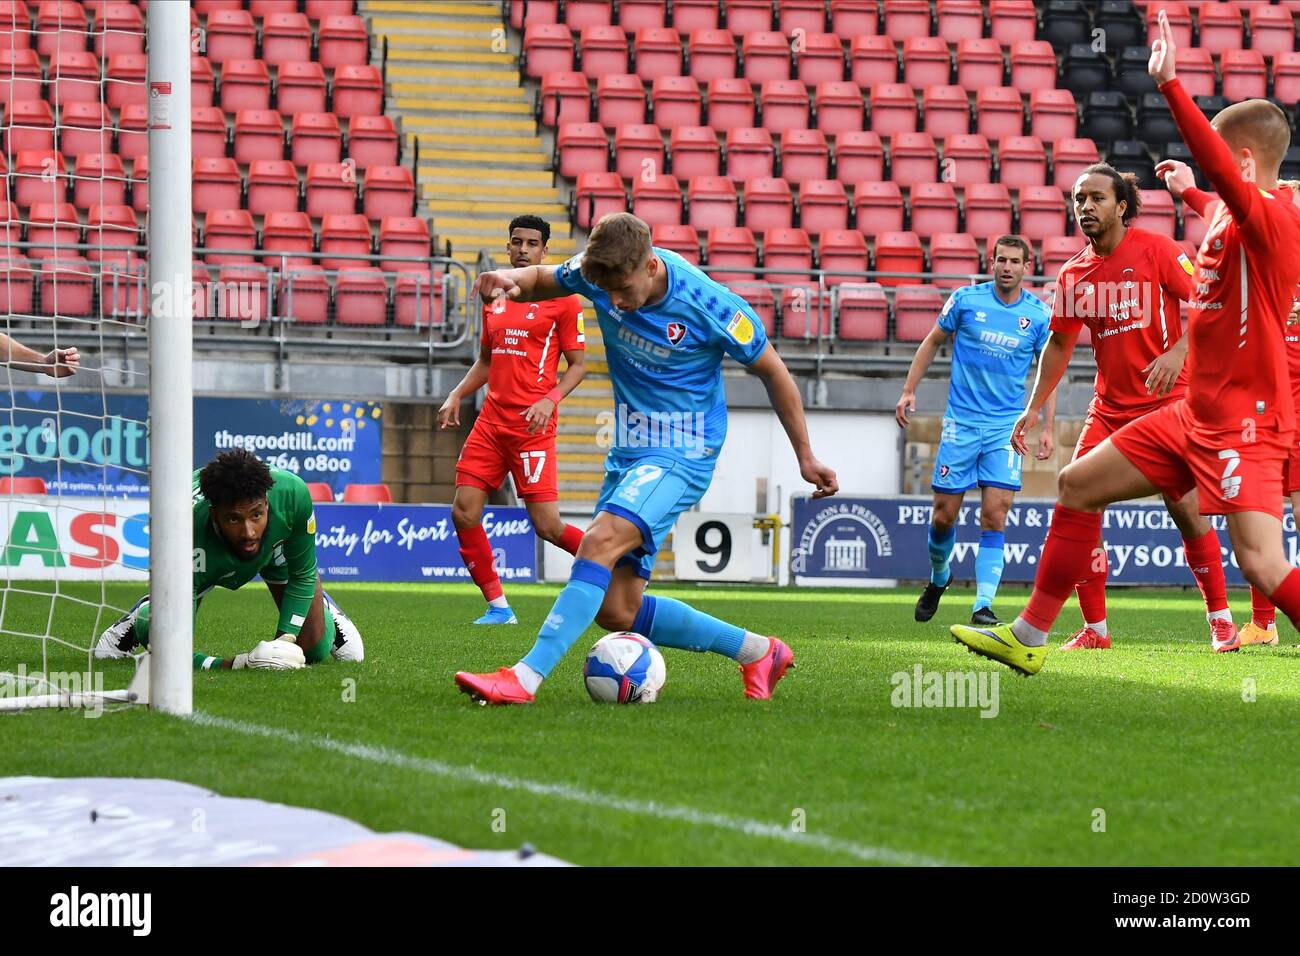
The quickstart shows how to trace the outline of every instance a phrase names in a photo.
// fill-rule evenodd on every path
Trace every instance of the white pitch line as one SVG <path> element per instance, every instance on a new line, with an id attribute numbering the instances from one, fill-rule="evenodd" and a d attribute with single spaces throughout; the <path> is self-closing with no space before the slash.
<path id="1" fill-rule="evenodd" d="M 548 783 L 484 771 L 472 766 L 450 764 L 428 758 L 412 756 L 387 748 L 348 742 L 235 720 L 196 711 L 186 719 L 195 724 L 316 748 L 349 757 L 453 780 L 518 791 L 641 816 L 648 816 L 777 840 L 800 846 L 809 846 L 873 863 L 906 866 L 946 866 L 947 862 L 915 854 L 862 844 L 814 833 L 796 832 L 786 827 L 757 820 L 702 811 L 691 807 L 631 799 L 562 784 Z"/>

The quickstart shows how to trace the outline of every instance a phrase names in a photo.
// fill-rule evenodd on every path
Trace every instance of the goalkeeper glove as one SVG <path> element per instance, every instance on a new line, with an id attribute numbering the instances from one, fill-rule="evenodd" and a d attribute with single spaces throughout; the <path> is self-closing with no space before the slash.
<path id="1" fill-rule="evenodd" d="M 255 669 L 273 669 L 278 670 L 299 669 L 306 666 L 306 659 L 300 647 L 288 636 L 283 636 L 273 641 L 262 641 L 250 652 L 236 656 L 231 669 L 240 669 L 244 667 Z"/>

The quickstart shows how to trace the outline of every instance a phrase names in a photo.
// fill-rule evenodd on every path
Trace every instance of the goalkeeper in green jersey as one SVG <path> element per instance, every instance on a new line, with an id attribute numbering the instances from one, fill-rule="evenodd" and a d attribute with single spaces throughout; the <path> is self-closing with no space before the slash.
<path id="1" fill-rule="evenodd" d="M 250 651 L 228 659 L 195 652 L 195 669 L 293 669 L 321 661 L 331 654 L 340 661 L 361 661 L 365 655 L 359 630 L 322 589 L 317 568 L 313 503 L 305 483 L 293 473 L 273 469 L 247 450 L 237 449 L 220 454 L 194 475 L 194 612 L 206 594 L 218 585 L 235 591 L 260 574 L 281 612 L 274 639 L 261 641 Z M 149 646 L 149 601 L 147 595 L 100 636 L 95 652 L 98 659 L 127 656 L 138 645 Z"/>

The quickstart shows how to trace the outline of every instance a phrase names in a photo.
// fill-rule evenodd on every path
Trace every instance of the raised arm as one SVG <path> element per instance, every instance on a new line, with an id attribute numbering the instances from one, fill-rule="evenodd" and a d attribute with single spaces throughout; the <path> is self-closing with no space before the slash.
<path id="1" fill-rule="evenodd" d="M 471 294 L 480 296 L 483 302 L 490 306 L 502 295 L 516 301 L 538 301 L 557 298 L 571 294 L 560 286 L 556 278 L 557 266 L 535 265 L 522 268 L 487 271 L 480 274 L 475 281 Z"/>

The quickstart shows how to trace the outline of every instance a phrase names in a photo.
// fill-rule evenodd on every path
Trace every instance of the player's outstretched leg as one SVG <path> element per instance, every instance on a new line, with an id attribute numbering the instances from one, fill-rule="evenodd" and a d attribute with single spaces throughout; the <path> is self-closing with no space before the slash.
<path id="1" fill-rule="evenodd" d="M 935 491 L 932 516 L 927 541 L 932 570 L 929 581 L 918 599 L 914 611 L 914 619 L 919 622 L 930 621 L 937 611 L 942 596 L 951 582 L 950 563 L 956 536 L 956 522 L 964 494 Z"/>
<path id="2" fill-rule="evenodd" d="M 1239 645 L 1239 637 L 1229 609 L 1220 540 L 1217 533 L 1207 520 L 1199 514 L 1199 495 L 1194 489 L 1180 500 L 1175 501 L 1166 496 L 1166 505 L 1182 536 L 1187 563 L 1203 596 L 1212 645 L 1216 651 L 1236 649 Z"/>
<path id="3" fill-rule="evenodd" d="M 479 588 L 488 604 L 486 612 L 474 624 L 516 624 L 517 620 L 506 599 L 494 563 L 494 557 L 491 546 L 481 522 L 483 509 L 487 499 L 487 491 L 474 485 L 460 484 L 456 487 L 452 508 L 452 516 L 460 547 L 459 552 L 472 580 Z"/>
<path id="4" fill-rule="evenodd" d="M 1276 609 L 1266 594 L 1252 584 L 1250 588 L 1252 612 L 1251 621 L 1239 630 L 1239 646 L 1266 645 L 1275 647 L 1278 643 L 1276 623 Z"/>
<path id="5" fill-rule="evenodd" d="M 1107 554 L 1103 540 L 1099 539 L 1084 576 L 1075 586 L 1084 624 L 1060 649 L 1064 651 L 1083 649 L 1109 649 L 1111 644 L 1108 628 L 1106 604 L 1106 586 L 1109 571 Z"/>

